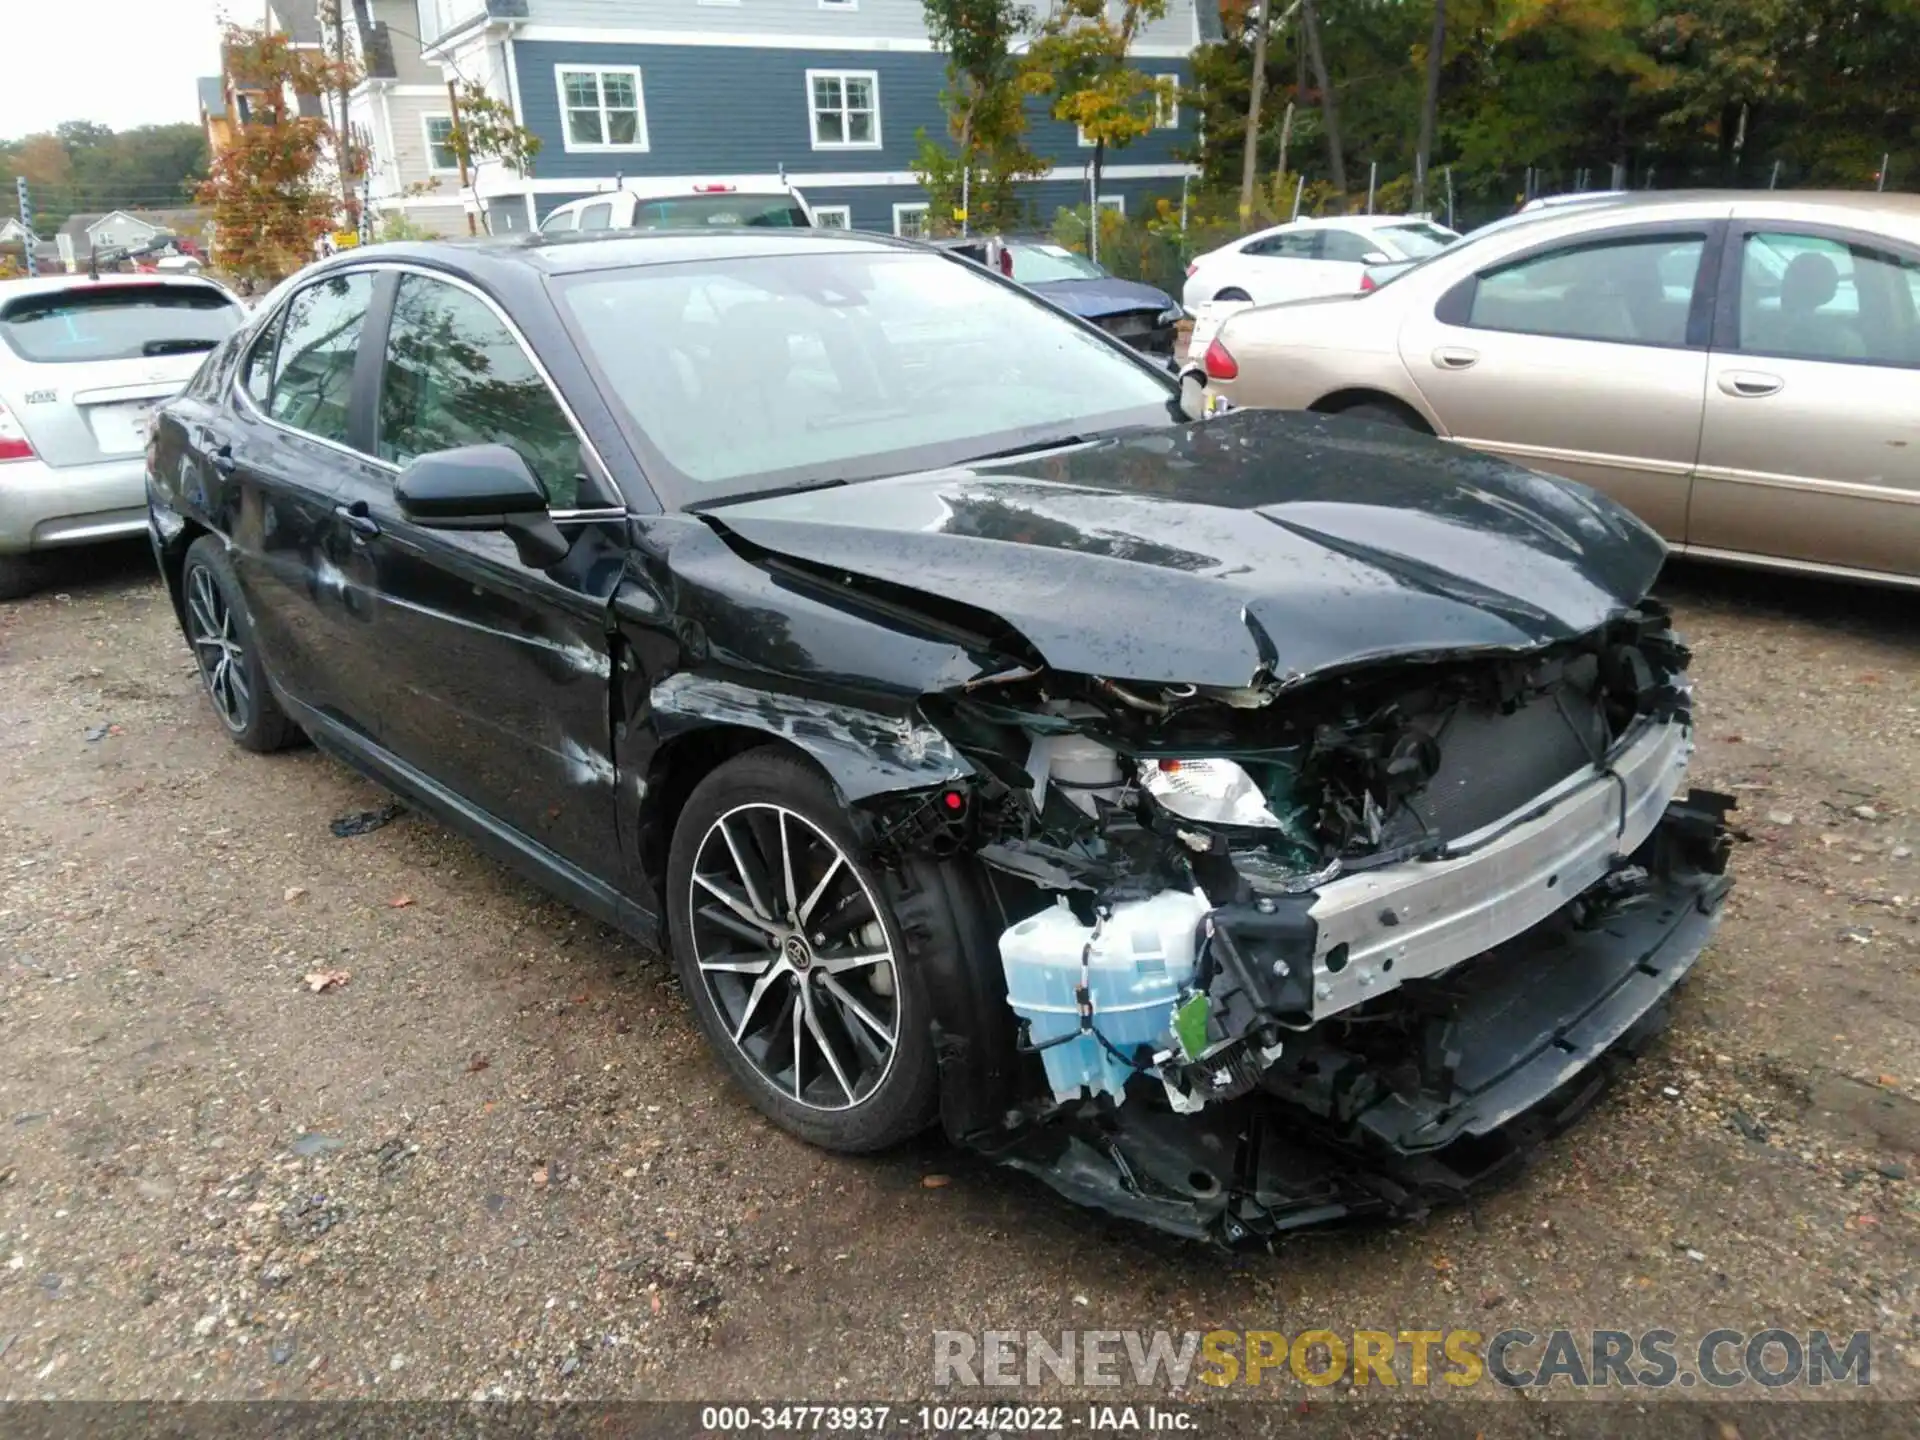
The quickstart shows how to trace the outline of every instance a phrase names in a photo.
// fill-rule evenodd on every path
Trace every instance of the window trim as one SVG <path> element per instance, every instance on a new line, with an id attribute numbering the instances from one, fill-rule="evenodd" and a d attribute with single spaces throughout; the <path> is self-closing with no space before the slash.
<path id="1" fill-rule="evenodd" d="M 565 153 L 647 153 L 650 149 L 650 128 L 648 121 L 642 67 L 635 65 L 610 65 L 570 62 L 561 62 L 554 65 L 556 92 L 559 109 L 559 127 Z M 633 143 L 597 142 L 574 142 L 569 124 L 569 105 L 566 87 L 567 74 L 589 74 L 595 75 L 601 135 L 609 134 L 603 77 L 609 74 L 625 76 L 633 81 L 636 100 L 636 137 Z"/>
<path id="2" fill-rule="evenodd" d="M 1174 88 L 1172 99 L 1164 105 L 1156 101 L 1153 130 L 1178 130 L 1180 126 L 1180 113 L 1179 90 L 1182 84 L 1182 77 L 1176 72 L 1153 73 L 1149 78 L 1157 82 L 1171 82 Z"/>
<path id="3" fill-rule="evenodd" d="M 1754 234 L 1778 234 L 1825 240 L 1884 253 L 1907 263 L 1920 265 L 1920 250 L 1889 236 L 1814 222 L 1739 217 L 1726 224 L 1720 252 L 1720 284 L 1713 313 L 1709 347 L 1715 355 L 1812 364 L 1858 366 L 1881 370 L 1920 371 L 1920 362 L 1901 364 L 1864 357 L 1818 357 L 1739 348 L 1738 342 L 1745 239 Z"/>
<path id="4" fill-rule="evenodd" d="M 384 371 L 393 286 L 382 283 L 387 275 L 415 274 L 450 284 L 475 296 L 499 319 L 525 354 L 572 428 L 608 492 L 619 499 L 619 505 L 547 512 L 555 522 L 612 519 L 649 511 L 637 506 L 618 481 L 602 453 L 522 329 L 493 297 L 466 278 L 428 266 L 393 260 L 356 260 L 351 263 L 329 267 L 293 291 L 275 308 L 267 323 L 284 314 L 286 306 L 313 283 L 339 275 L 367 273 L 374 277 L 375 293 L 367 311 L 370 319 L 378 317 L 378 345 L 367 345 L 364 333 L 360 364 L 367 368 L 369 394 L 377 398 L 378 382 Z M 404 468 L 376 456 L 291 427 L 265 414 L 252 401 L 240 379 L 244 366 L 234 367 L 232 388 L 236 402 L 252 417 L 269 426 L 338 451 L 389 474 L 398 475 Z M 356 368 L 353 403 L 360 403 L 361 372 Z M 661 508 L 649 485 L 649 497 Z"/>
<path id="5" fill-rule="evenodd" d="M 896 238 L 913 239 L 921 239 L 925 236 L 908 236 L 901 230 L 902 215 L 916 212 L 930 216 L 931 202 L 893 202 L 892 207 L 893 234 Z"/>
<path id="6" fill-rule="evenodd" d="M 1096 209 L 1102 209 L 1111 211 L 1125 217 L 1127 213 L 1126 204 L 1126 197 L 1122 194 L 1102 194 L 1096 196 L 1095 203 Z"/>
<path id="7" fill-rule="evenodd" d="M 820 217 L 826 214 L 835 214 L 842 217 L 842 226 L 838 228 L 853 229 L 850 204 L 835 204 L 810 206 L 814 219 L 815 228 L 836 228 L 823 225 Z"/>
<path id="8" fill-rule="evenodd" d="M 1600 231 L 1565 234 L 1511 250 L 1456 281 L 1436 299 L 1432 314 L 1436 322 L 1453 328 L 1496 334 L 1514 334 L 1570 343 L 1619 345 L 1666 350 L 1708 350 L 1713 336 L 1716 307 L 1721 290 L 1722 265 L 1728 221 L 1723 218 L 1678 218 L 1612 226 Z M 1697 234 L 1702 237 L 1702 251 L 1683 342 L 1678 346 L 1649 341 L 1554 335 L 1469 324 L 1472 307 L 1482 277 L 1557 251 L 1593 248 L 1624 241 L 1686 238 Z"/>
<path id="9" fill-rule="evenodd" d="M 810 145 L 814 151 L 876 151 L 883 148 L 882 102 L 878 70 L 831 68 L 809 69 L 804 72 L 806 114 Z M 869 82 L 872 98 L 873 138 L 869 141 L 820 141 L 817 121 L 821 111 L 815 107 L 814 90 L 816 79 L 836 78 L 842 82 L 842 101 L 839 114 L 844 118 L 850 112 L 846 102 L 845 80 L 861 79 Z"/>
<path id="10" fill-rule="evenodd" d="M 457 153 L 454 158 L 455 162 L 451 167 L 441 167 L 435 164 L 435 144 L 432 137 L 432 122 L 438 120 L 447 121 L 450 133 L 453 125 L 452 115 L 445 113 L 422 113 L 420 118 L 423 138 L 426 148 L 427 172 L 434 176 L 458 176 L 460 172 Z"/>

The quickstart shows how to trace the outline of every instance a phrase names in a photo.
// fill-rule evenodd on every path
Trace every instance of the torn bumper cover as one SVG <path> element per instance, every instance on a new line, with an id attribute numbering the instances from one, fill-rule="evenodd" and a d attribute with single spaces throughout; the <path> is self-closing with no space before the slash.
<path id="1" fill-rule="evenodd" d="M 1663 1026 L 1666 1002 L 1714 932 L 1727 889 L 1726 797 L 1698 791 L 1666 807 L 1630 855 L 1540 923 L 1433 979 L 1407 983 L 1391 1000 L 1375 997 L 1292 1044 L 1251 1090 L 1188 1115 L 1150 1106 L 1062 1109 L 1013 1133 L 964 1137 L 1081 1203 L 1188 1236 L 1242 1243 L 1301 1226 L 1368 1214 L 1412 1218 L 1514 1173 L 1532 1146 L 1563 1129 L 1596 1098 L 1614 1069 Z"/>

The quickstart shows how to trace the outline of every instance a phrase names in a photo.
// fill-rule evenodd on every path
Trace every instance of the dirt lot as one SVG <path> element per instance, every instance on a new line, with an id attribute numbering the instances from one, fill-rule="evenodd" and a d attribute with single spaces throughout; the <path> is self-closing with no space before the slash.
<path id="1" fill-rule="evenodd" d="M 1687 569 L 1667 586 L 1697 653 L 1701 782 L 1738 793 L 1744 836 L 1729 917 L 1652 1057 L 1523 1179 L 1468 1213 L 1288 1239 L 1274 1256 L 1221 1257 L 1070 1209 L 1029 1180 L 970 1163 L 933 1142 L 873 1161 L 838 1160 L 780 1137 L 722 1082 L 660 960 L 543 897 L 422 817 L 342 840 L 329 822 L 382 804 L 382 794 L 311 750 L 260 760 L 229 745 L 208 712 L 150 563 L 138 549 L 73 564 L 50 593 L 0 610 L 0 1392 L 8 1397 L 911 1397 L 930 1393 L 931 1329 L 1583 1327 L 1873 1330 L 1877 1390 L 1920 1390 L 1920 1014 L 1920 616 L 1910 596 Z M 301 977 L 326 968 L 351 972 L 344 988 L 311 994 Z"/>

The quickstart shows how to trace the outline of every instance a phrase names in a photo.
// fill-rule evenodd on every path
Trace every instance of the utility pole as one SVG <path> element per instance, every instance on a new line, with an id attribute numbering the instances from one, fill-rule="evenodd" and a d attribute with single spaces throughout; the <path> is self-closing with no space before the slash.
<path id="1" fill-rule="evenodd" d="M 452 131 L 459 168 L 459 182 L 463 193 L 469 190 L 468 146 L 462 124 L 458 94 L 454 81 L 449 78 L 445 84 L 449 100 Z M 470 237 L 478 233 L 474 210 L 467 210 L 467 220 Z M 478 198 L 476 193 L 472 198 L 477 209 Z"/>
<path id="2" fill-rule="evenodd" d="M 1274 0 L 1261 0 L 1259 24 L 1256 32 L 1241 189 L 1239 201 L 1239 214 L 1243 225 L 1250 220 L 1257 163 L 1257 155 L 1269 38 L 1271 11 Z M 1296 0 L 1279 18 L 1283 27 L 1303 0 Z"/>
<path id="3" fill-rule="evenodd" d="M 354 168 L 349 107 L 349 92 L 345 79 L 347 62 L 345 8 L 344 0 L 330 0 L 334 32 L 337 75 L 336 95 L 339 119 L 337 142 L 341 187 L 345 217 L 350 222 L 354 221 L 355 203 L 352 173 Z"/>
<path id="4" fill-rule="evenodd" d="M 30 197 L 28 179 L 24 176 L 16 176 L 16 189 L 20 222 L 26 232 L 23 241 L 24 262 L 27 276 L 37 275 L 37 263 L 34 251 L 33 212 Z"/>
<path id="5" fill-rule="evenodd" d="M 1426 213 L 1427 178 L 1437 121 L 1437 108 L 1445 46 L 1446 22 L 1445 0 L 1434 0 L 1433 21 L 1425 66 L 1425 86 L 1415 158 L 1415 173 L 1411 210 L 1416 213 Z"/>

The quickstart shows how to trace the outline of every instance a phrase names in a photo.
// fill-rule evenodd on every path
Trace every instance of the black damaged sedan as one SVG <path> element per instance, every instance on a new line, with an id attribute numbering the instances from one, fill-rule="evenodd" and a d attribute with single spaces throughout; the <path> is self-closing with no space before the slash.
<path id="1" fill-rule="evenodd" d="M 775 1124 L 832 1150 L 873 1151 L 939 1123 L 955 1141 L 1037 1174 L 1068 1196 L 1178 1233 L 1236 1242 L 1351 1213 L 1415 1214 L 1500 1173 L 1574 1114 L 1651 1031 L 1714 928 L 1726 888 L 1726 798 L 1684 788 L 1691 741 L 1686 652 L 1648 591 L 1664 556 L 1654 534 L 1603 496 L 1438 442 L 1322 416 L 1237 412 L 1200 419 L 1200 395 L 1006 280 L 926 249 L 835 230 L 380 246 L 313 266 L 282 286 L 158 416 L 148 450 L 152 542 L 217 718 L 242 747 L 269 752 L 304 735 L 604 922 L 669 945 L 690 1006 L 726 1070 Z"/>

